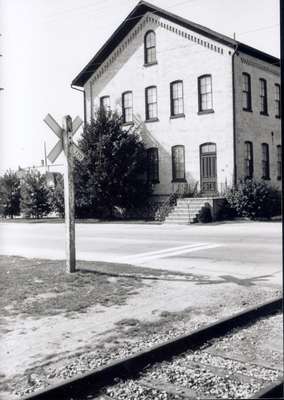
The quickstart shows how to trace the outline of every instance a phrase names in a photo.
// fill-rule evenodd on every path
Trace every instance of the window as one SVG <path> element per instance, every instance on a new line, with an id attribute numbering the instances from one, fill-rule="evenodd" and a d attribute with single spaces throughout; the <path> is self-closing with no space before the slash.
<path id="1" fill-rule="evenodd" d="M 145 89 L 145 102 L 146 108 L 145 112 L 146 116 L 146 120 L 153 120 L 157 119 L 158 115 L 157 114 L 157 88 L 154 86 L 152 86 Z"/>
<path id="2" fill-rule="evenodd" d="M 157 62 L 156 59 L 156 36 L 154 31 L 149 31 L 145 34 L 144 43 L 144 59 L 145 65 L 153 64 Z"/>
<path id="3" fill-rule="evenodd" d="M 253 176 L 253 146 L 252 142 L 246 141 L 245 144 L 245 149 L 244 170 L 245 168 L 244 174 L 245 178 L 252 178 Z"/>
<path id="4" fill-rule="evenodd" d="M 183 93 L 183 82 L 181 81 L 175 81 L 170 84 L 171 107 L 171 116 L 183 116 L 184 114 Z"/>
<path id="5" fill-rule="evenodd" d="M 262 178 L 265 179 L 270 179 L 269 166 L 269 148 L 268 144 L 264 143 L 262 145 Z"/>
<path id="6" fill-rule="evenodd" d="M 277 179 L 280 180 L 282 179 L 282 149 L 281 145 L 278 145 L 277 148 Z"/>
<path id="7" fill-rule="evenodd" d="M 243 110 L 247 111 L 251 111 L 251 79 L 249 74 L 245 73 L 243 73 L 243 87 L 242 91 L 243 95 Z"/>
<path id="8" fill-rule="evenodd" d="M 260 114 L 267 115 L 268 111 L 267 106 L 267 84 L 265 79 L 261 79 L 259 80 L 260 84 Z"/>
<path id="9" fill-rule="evenodd" d="M 104 96 L 100 98 L 100 107 L 106 110 L 106 111 L 110 111 L 110 97 L 108 96 Z"/>
<path id="10" fill-rule="evenodd" d="M 148 181 L 154 183 L 158 183 L 159 181 L 159 165 L 158 148 L 151 148 L 147 150 L 147 157 L 148 177 Z"/>
<path id="11" fill-rule="evenodd" d="M 199 112 L 209 111 L 213 111 L 212 90 L 212 79 L 211 75 L 205 75 L 198 78 L 198 92 L 199 108 Z"/>
<path id="12" fill-rule="evenodd" d="M 180 145 L 179 145 L 172 147 L 172 169 L 173 181 L 185 181 L 185 155 L 184 146 Z"/>
<path id="13" fill-rule="evenodd" d="M 123 93 L 122 98 L 122 105 L 123 117 L 123 121 L 124 123 L 128 123 L 133 121 L 133 105 L 132 92 L 130 91 Z"/>
<path id="14" fill-rule="evenodd" d="M 281 113 L 280 96 L 280 86 L 279 84 L 275 84 L 275 116 L 276 118 L 280 118 L 281 117 Z"/>

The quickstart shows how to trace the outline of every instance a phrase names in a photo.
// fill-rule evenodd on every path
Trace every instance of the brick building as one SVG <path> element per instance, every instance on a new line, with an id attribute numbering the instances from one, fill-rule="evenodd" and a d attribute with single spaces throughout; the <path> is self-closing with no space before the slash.
<path id="1" fill-rule="evenodd" d="M 85 119 L 89 122 L 99 105 L 122 113 L 126 128 L 133 124 L 138 124 L 148 152 L 149 179 L 154 183 L 154 194 L 158 196 L 168 195 L 181 186 L 197 187 L 203 195 L 210 196 L 222 193 L 224 189 L 249 177 L 266 180 L 280 188 L 281 180 L 280 104 L 280 64 L 279 59 L 145 2 L 141 1 L 133 10 L 89 63 L 72 82 L 72 87 L 84 88 Z"/>

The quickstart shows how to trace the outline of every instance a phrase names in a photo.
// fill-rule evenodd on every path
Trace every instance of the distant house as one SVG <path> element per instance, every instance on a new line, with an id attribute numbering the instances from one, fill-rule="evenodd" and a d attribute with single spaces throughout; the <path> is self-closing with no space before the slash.
<path id="1" fill-rule="evenodd" d="M 179 186 L 188 184 L 210 197 L 247 178 L 263 179 L 278 187 L 281 183 L 280 96 L 280 64 L 277 58 L 145 2 L 141 1 L 133 10 L 88 64 L 72 82 L 72 86 L 84 88 L 85 120 L 90 121 L 96 109 L 101 106 L 122 112 L 125 127 L 139 123 L 142 136 L 148 150 L 148 178 L 153 182 L 155 195 L 164 196 L 176 191 Z"/>

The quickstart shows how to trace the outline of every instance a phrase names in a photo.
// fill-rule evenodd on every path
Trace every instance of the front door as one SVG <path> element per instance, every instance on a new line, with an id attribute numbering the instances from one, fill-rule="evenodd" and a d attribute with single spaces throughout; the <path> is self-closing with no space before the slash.
<path id="1" fill-rule="evenodd" d="M 207 195 L 213 195 L 217 193 L 217 179 L 216 156 L 216 145 L 213 143 L 207 143 L 200 146 L 200 164 L 201 186 L 201 190 L 202 194 Z"/>

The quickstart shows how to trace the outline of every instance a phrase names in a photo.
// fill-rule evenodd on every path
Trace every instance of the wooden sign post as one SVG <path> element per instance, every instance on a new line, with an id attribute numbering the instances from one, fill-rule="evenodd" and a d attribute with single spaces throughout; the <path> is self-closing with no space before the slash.
<path id="1" fill-rule="evenodd" d="M 64 176 L 64 194 L 65 216 L 65 235 L 66 257 L 66 271 L 71 273 L 76 271 L 76 259 L 75 236 L 75 206 L 74 183 L 74 157 L 81 161 L 83 160 L 84 155 L 80 149 L 75 144 L 72 138 L 81 125 L 83 121 L 77 116 L 73 122 L 71 116 L 65 116 L 63 119 L 63 129 L 58 124 L 49 113 L 44 120 L 57 136 L 60 139 L 48 155 L 49 159 L 53 164 L 63 149 L 66 157 Z"/>
<path id="2" fill-rule="evenodd" d="M 64 178 L 64 193 L 65 215 L 65 231 L 66 261 L 66 270 L 71 273 L 76 271 L 76 261 L 75 238 L 75 209 L 74 186 L 74 177 L 73 173 L 74 167 L 74 158 L 72 150 L 71 152 L 72 140 L 72 120 L 70 116 L 65 116 L 63 119 L 63 146 L 66 159 L 65 165 Z"/>

